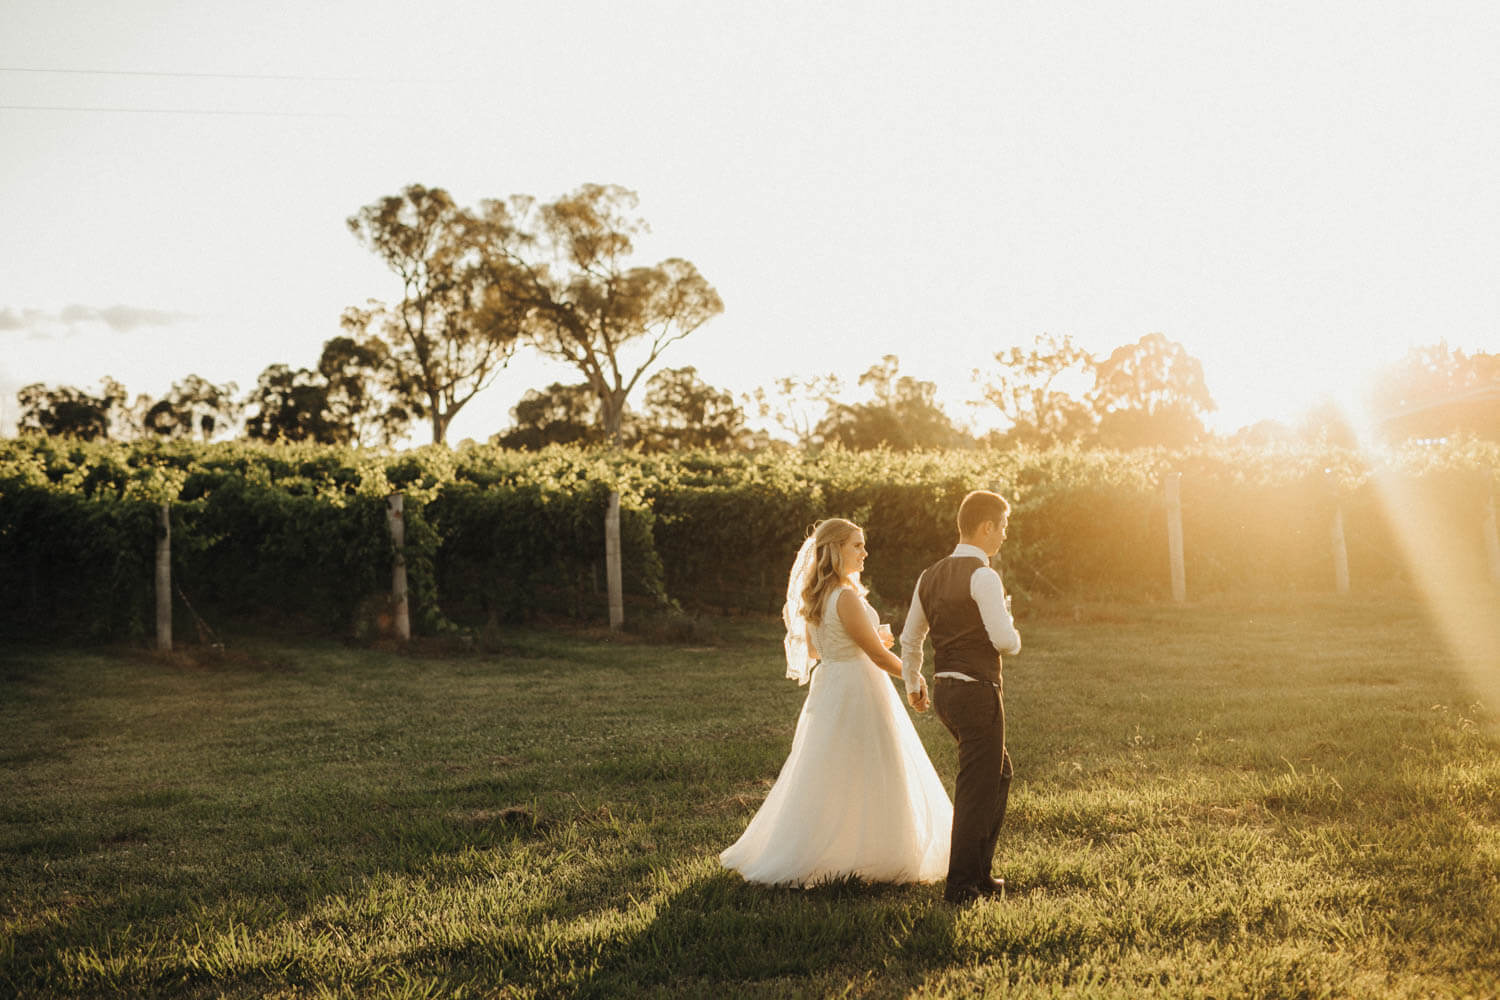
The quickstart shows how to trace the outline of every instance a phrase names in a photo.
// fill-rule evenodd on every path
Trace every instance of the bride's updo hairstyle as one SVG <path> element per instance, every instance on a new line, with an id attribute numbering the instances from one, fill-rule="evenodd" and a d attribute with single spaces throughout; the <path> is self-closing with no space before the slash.
<path id="1" fill-rule="evenodd" d="M 862 595 L 865 591 L 859 584 L 857 577 L 851 577 L 842 570 L 840 549 L 853 533 L 861 529 L 853 522 L 840 518 L 830 518 L 816 523 L 811 534 L 814 546 L 813 560 L 807 571 L 801 592 L 803 617 L 815 624 L 821 624 L 824 606 L 830 594 L 841 587 L 852 583 Z"/>

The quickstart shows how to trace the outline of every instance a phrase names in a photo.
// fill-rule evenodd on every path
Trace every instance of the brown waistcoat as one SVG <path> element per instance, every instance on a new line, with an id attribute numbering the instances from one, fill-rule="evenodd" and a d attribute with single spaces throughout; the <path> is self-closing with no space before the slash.
<path id="1" fill-rule="evenodd" d="M 935 563 L 924 572 L 918 584 L 917 593 L 929 625 L 934 651 L 934 673 L 956 672 L 997 685 L 1001 683 L 1000 660 L 986 630 L 977 604 L 970 594 L 970 580 L 974 571 L 986 564 L 980 558 L 969 556 L 950 556 Z"/>

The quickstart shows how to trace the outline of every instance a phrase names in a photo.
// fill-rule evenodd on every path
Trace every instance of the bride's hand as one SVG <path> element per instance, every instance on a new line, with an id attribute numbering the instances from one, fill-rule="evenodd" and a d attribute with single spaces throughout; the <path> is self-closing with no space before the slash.
<path id="1" fill-rule="evenodd" d="M 929 694 L 925 679 L 923 679 L 921 688 L 916 692 L 908 692 L 908 699 L 912 707 L 919 713 L 925 712 L 929 706 Z"/>

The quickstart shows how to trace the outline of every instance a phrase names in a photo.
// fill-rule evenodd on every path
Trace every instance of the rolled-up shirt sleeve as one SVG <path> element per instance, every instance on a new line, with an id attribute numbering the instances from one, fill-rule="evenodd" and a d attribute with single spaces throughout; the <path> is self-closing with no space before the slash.
<path id="1" fill-rule="evenodd" d="M 1021 651 L 1021 638 L 1015 627 L 1006 602 L 1003 583 L 998 573 L 992 567 L 984 566 L 975 570 L 970 579 L 970 594 L 977 604 L 988 636 L 997 653 L 1015 655 Z M 903 633 L 903 667 L 906 646 Z"/>
<path id="2" fill-rule="evenodd" d="M 929 625 L 916 587 L 914 588 L 910 606 L 900 638 L 903 679 L 907 693 L 911 694 L 920 691 L 922 686 L 923 644 L 929 630 Z"/>

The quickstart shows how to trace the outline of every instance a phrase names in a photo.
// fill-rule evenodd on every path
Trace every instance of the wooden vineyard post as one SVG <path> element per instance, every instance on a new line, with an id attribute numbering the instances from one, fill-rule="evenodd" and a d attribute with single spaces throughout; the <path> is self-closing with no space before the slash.
<path id="1" fill-rule="evenodd" d="M 1341 505 L 1335 505 L 1331 529 L 1331 540 L 1336 590 L 1338 595 L 1345 596 L 1349 593 L 1350 585 L 1347 551 L 1342 510 Z"/>
<path id="2" fill-rule="evenodd" d="M 1333 513 L 1330 529 L 1330 538 L 1336 593 L 1340 596 L 1347 596 L 1350 588 L 1347 548 L 1342 507 L 1331 467 L 1323 470 L 1324 493 L 1333 504 Z"/>
<path id="3" fill-rule="evenodd" d="M 394 615 L 394 627 L 398 638 L 404 641 L 410 639 L 410 627 L 406 567 L 404 557 L 404 494 L 396 493 L 386 497 L 388 525 L 394 550 L 392 569 L 392 591 L 391 598 Z"/>
<path id="4" fill-rule="evenodd" d="M 1185 602 L 1186 597 L 1180 490 L 1181 474 L 1176 471 L 1167 474 L 1165 485 L 1166 489 L 1167 525 L 1171 578 L 1172 594 L 1174 602 L 1181 604 Z"/>
<path id="5" fill-rule="evenodd" d="M 1500 583 L 1500 531 L 1497 531 L 1497 503 L 1495 478 L 1492 474 L 1490 485 L 1490 491 L 1485 510 L 1482 528 L 1487 555 L 1489 575 L 1492 582 Z"/>
<path id="6" fill-rule="evenodd" d="M 155 576 L 157 650 L 169 653 L 173 649 L 171 582 L 171 528 L 170 505 L 167 501 L 160 504 L 160 529 L 157 534 Z"/>
<path id="7" fill-rule="evenodd" d="M 618 491 L 610 491 L 605 521 L 606 567 L 609 608 L 609 622 L 611 630 L 620 630 L 623 625 L 623 603 L 620 540 L 620 497 Z"/>

